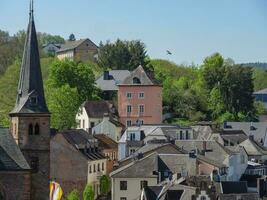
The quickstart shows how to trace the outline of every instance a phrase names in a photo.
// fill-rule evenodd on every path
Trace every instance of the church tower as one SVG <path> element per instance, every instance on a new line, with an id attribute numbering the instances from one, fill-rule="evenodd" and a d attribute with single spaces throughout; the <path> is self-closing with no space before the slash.
<path id="1" fill-rule="evenodd" d="M 49 198 L 50 165 L 50 114 L 46 104 L 44 93 L 38 46 L 37 36 L 35 26 L 33 12 L 33 2 L 31 0 L 29 21 L 23 56 L 20 73 L 16 104 L 10 115 L 11 119 L 10 132 L 12 133 L 13 137 L 21 150 L 32 169 L 31 178 L 31 199 L 46 200 Z"/>

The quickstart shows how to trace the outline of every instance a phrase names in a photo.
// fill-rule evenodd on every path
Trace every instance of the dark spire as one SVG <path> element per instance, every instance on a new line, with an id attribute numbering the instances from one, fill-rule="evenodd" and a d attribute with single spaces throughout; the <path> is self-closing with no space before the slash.
<path id="1" fill-rule="evenodd" d="M 34 21 L 33 12 L 33 0 L 31 0 L 30 5 L 30 11 L 29 22 L 25 44 L 24 49 L 23 57 L 21 67 L 20 76 L 17 94 L 17 99 L 15 107 L 10 114 L 37 113 L 49 113 L 46 103 L 44 95 L 43 83 L 40 62 L 37 37 Z"/>

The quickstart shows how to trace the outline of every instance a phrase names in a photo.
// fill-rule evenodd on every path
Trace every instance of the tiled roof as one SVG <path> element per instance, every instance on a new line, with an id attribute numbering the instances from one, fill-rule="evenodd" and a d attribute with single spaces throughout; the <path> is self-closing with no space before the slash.
<path id="1" fill-rule="evenodd" d="M 80 39 L 82 40 L 70 41 L 69 41 L 62 45 L 60 49 L 57 52 L 57 53 L 66 51 L 75 49 L 76 48 L 82 44 L 83 42 L 87 41 L 95 46 L 95 48 L 98 48 L 97 45 L 94 44 L 91 40 L 87 39 Z"/>
<path id="2" fill-rule="evenodd" d="M 69 143 L 80 152 L 90 160 L 106 159 L 105 158 L 105 156 L 101 153 L 99 152 L 98 145 L 98 141 L 91 135 L 82 129 L 73 129 L 69 130 L 65 130 L 57 134 L 62 134 L 68 143 Z"/>
<path id="3" fill-rule="evenodd" d="M 140 66 L 135 69 L 135 70 L 131 72 L 131 74 L 122 81 L 123 82 L 118 85 L 160 85 L 158 81 L 154 78 L 154 76 L 152 72 L 146 72 L 142 66 L 140 64 Z M 139 83 L 133 83 L 133 79 L 136 78 L 141 82 Z"/>
<path id="4" fill-rule="evenodd" d="M 88 116 L 94 118 L 103 118 L 104 114 L 106 113 L 110 113 L 110 104 L 107 102 L 102 100 L 100 101 L 87 101 L 82 104 L 81 107 L 84 107 L 86 111 Z"/>
<path id="5" fill-rule="evenodd" d="M 21 151 L 15 142 L 11 134 L 10 134 L 8 129 L 6 129 L 0 128 L 0 171 L 6 171 L 25 170 L 30 170 L 30 168 Z"/>
<path id="6" fill-rule="evenodd" d="M 247 187 L 247 182 L 245 181 L 226 181 L 224 182 L 225 181 L 221 182 L 221 187 L 222 191 L 220 191 L 224 194 L 239 194 L 246 193 L 248 192 Z"/>
<path id="7" fill-rule="evenodd" d="M 101 89 L 103 91 L 116 91 L 118 90 L 118 86 L 117 85 L 121 83 L 126 77 L 130 75 L 130 71 L 126 70 L 112 70 L 110 71 L 109 72 L 109 80 L 104 80 L 104 74 L 102 74 L 98 79 L 97 77 L 96 83 L 97 87 Z"/>
<path id="8" fill-rule="evenodd" d="M 103 134 L 95 134 L 94 137 L 98 140 L 99 146 L 100 147 L 104 148 L 105 149 L 117 149 L 118 147 L 118 143 L 113 140 L 109 137 Z"/>

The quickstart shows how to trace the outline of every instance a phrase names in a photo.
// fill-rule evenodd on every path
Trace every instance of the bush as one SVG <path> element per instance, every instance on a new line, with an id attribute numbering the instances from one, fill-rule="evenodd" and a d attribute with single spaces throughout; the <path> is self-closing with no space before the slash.
<path id="1" fill-rule="evenodd" d="M 68 194 L 67 199 L 68 200 L 80 200 L 79 193 L 77 190 L 74 190 Z"/>
<path id="2" fill-rule="evenodd" d="M 83 199 L 86 200 L 94 200 L 94 193 L 92 185 L 87 184 L 83 192 Z"/>

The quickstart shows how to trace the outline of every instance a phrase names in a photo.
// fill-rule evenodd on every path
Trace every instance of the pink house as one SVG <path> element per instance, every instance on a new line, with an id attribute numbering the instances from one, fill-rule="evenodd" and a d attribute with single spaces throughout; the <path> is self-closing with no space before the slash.
<path id="1" fill-rule="evenodd" d="M 130 126 L 136 124 L 158 124 L 162 123 L 162 86 L 148 73 L 146 73 L 142 66 L 139 66 L 127 77 L 117 86 L 119 87 L 118 94 L 118 110 L 121 123 L 127 126 Z"/>

